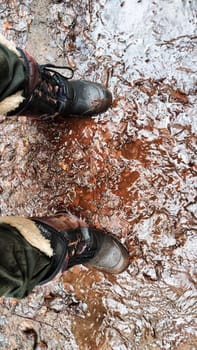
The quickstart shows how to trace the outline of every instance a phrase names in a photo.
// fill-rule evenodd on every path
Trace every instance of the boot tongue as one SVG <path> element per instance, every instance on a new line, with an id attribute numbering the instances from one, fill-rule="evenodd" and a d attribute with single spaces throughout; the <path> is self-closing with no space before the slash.
<path id="1" fill-rule="evenodd" d="M 83 237 L 85 240 L 89 240 L 90 238 L 89 228 L 87 227 L 81 227 L 80 229 Z"/>
<path id="2" fill-rule="evenodd" d="M 68 268 L 72 267 L 74 265 L 79 264 L 83 264 L 87 262 L 94 257 L 97 247 L 97 242 L 94 237 L 92 233 L 90 228 L 84 227 L 78 227 L 77 229 L 71 230 L 67 230 L 66 234 L 66 238 L 69 240 L 68 247 Z"/>
<path id="3" fill-rule="evenodd" d="M 67 230 L 64 234 L 66 238 L 69 242 L 68 243 L 68 247 L 70 251 L 70 256 L 74 257 L 75 255 L 79 255 L 79 256 L 86 251 L 90 251 L 93 245 L 94 239 L 93 241 L 92 236 L 89 231 L 89 228 L 85 227 L 79 227 L 76 229 L 72 230 Z"/>

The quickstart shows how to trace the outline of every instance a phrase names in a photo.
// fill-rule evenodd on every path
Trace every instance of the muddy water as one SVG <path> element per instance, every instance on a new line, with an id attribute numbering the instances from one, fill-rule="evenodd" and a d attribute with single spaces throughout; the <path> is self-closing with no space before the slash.
<path id="1" fill-rule="evenodd" d="M 5 349 L 75 349 L 133 350 L 166 349 L 192 350 L 197 349 L 197 343 L 196 236 L 197 223 L 196 218 L 196 47 L 196 1 L 137 1 L 102 0 L 77 2 L 64 1 L 48 2 L 47 24 L 50 49 L 59 53 L 59 61 L 64 59 L 76 69 L 76 76 L 100 81 L 110 88 L 114 96 L 113 108 L 103 115 L 92 119 L 73 119 L 67 120 L 50 118 L 42 120 L 24 117 L 16 118 L 2 118 L 0 126 L 1 181 L 0 186 L 0 203 L 2 214 L 41 215 L 66 208 L 85 218 L 92 224 L 112 232 L 126 244 L 130 252 L 131 263 L 127 271 L 119 276 L 112 276 L 78 266 L 67 272 L 62 283 L 35 289 L 34 293 L 22 302 L 1 300 L 1 347 Z M 23 45 L 36 48 L 31 41 L 39 27 L 39 21 L 37 17 L 26 30 L 17 33 L 7 29 L 5 33 Z M 26 10 L 33 16 L 32 8 L 36 2 L 24 2 Z M 23 19 L 25 25 L 27 19 L 20 10 L 17 19 Z M 42 44 L 41 51 L 44 59 L 48 58 Z M 10 9 L 10 20 L 16 18 Z"/>

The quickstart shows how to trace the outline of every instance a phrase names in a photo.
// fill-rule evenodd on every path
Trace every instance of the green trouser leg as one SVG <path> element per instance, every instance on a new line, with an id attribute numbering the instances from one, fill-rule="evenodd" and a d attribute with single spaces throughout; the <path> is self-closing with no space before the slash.
<path id="1" fill-rule="evenodd" d="M 0 296 L 11 297 L 21 299 L 27 296 L 31 292 L 34 287 L 40 283 L 50 269 L 51 267 L 51 259 L 39 250 L 35 248 L 26 241 L 14 227 L 10 232 L 9 228 L 6 224 L 2 224 L 3 231 L 2 229 L 0 236 Z"/>
<path id="2" fill-rule="evenodd" d="M 12 51 L 5 46 L 1 44 L 0 45 L 0 101 L 1 101 L 5 98 L 15 93 L 20 90 L 24 90 L 25 84 L 27 80 L 25 72 L 25 69 L 22 62 L 18 56 Z"/>

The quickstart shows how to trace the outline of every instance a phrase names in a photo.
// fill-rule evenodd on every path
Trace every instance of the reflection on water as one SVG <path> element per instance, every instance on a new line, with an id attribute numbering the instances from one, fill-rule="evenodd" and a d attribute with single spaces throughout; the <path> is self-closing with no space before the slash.
<path id="1" fill-rule="evenodd" d="M 77 36 L 69 57 L 79 68 L 79 74 L 108 84 L 114 95 L 114 107 L 104 115 L 91 119 L 78 119 L 46 121 L 23 118 L 3 121 L 0 133 L 2 142 L 0 147 L 2 176 L 0 205 L 3 214 L 40 215 L 67 207 L 72 211 L 85 217 L 90 223 L 114 233 L 129 248 L 131 260 L 128 270 L 119 276 L 112 276 L 82 267 L 75 267 L 66 273 L 64 280 L 66 296 L 57 290 L 58 298 L 50 296 L 44 299 L 42 291 L 28 298 L 35 307 L 35 316 L 55 326 L 53 340 L 46 324 L 40 328 L 32 321 L 33 326 L 43 330 L 40 337 L 53 349 L 81 349 L 130 350 L 169 349 L 196 350 L 197 311 L 196 268 L 197 255 L 196 250 L 196 120 L 195 69 L 196 53 L 195 1 L 119 1 L 101 0 L 97 2 L 70 3 L 78 17 L 72 34 Z M 54 23 L 53 34 L 58 43 L 63 32 L 62 26 L 58 31 Z M 16 309 L 23 312 L 27 302 L 23 301 Z M 55 337 L 57 328 L 61 331 L 58 342 Z M 44 314 L 46 299 L 50 305 Z M 26 306 L 26 312 L 31 315 L 32 310 Z M 66 307 L 57 308 L 58 301 Z M 59 310 L 55 318 L 54 307 Z M 81 25 L 85 26 L 86 31 L 81 30 Z M 27 189 L 31 185 L 31 194 Z M 51 297 L 54 303 L 51 307 Z"/>

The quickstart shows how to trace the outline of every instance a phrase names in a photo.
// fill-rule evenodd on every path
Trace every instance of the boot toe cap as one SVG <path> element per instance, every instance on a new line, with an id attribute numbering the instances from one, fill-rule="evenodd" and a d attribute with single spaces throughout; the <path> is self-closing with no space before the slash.
<path id="1" fill-rule="evenodd" d="M 91 89 L 87 92 L 87 109 L 84 115 L 90 115 L 99 114 L 105 112 L 112 104 L 112 95 L 110 91 L 101 85 L 95 82 Z"/>
<path id="2" fill-rule="evenodd" d="M 106 234 L 104 234 L 104 236 L 99 238 L 103 240 L 102 241 L 100 248 L 94 257 L 94 258 L 89 261 L 86 265 L 108 273 L 117 274 L 122 272 L 128 267 L 129 263 L 129 255 L 127 249 L 115 238 L 110 235 Z M 102 232 L 101 231 L 100 236 L 102 236 Z"/>
<path id="3" fill-rule="evenodd" d="M 73 81 L 69 82 L 73 89 L 75 96 L 72 103 L 72 110 L 73 114 L 84 116 L 91 116 L 99 114 L 105 112 L 112 104 L 112 96 L 111 92 L 102 85 L 98 83 L 90 82 L 83 80 L 78 81 Z"/>

